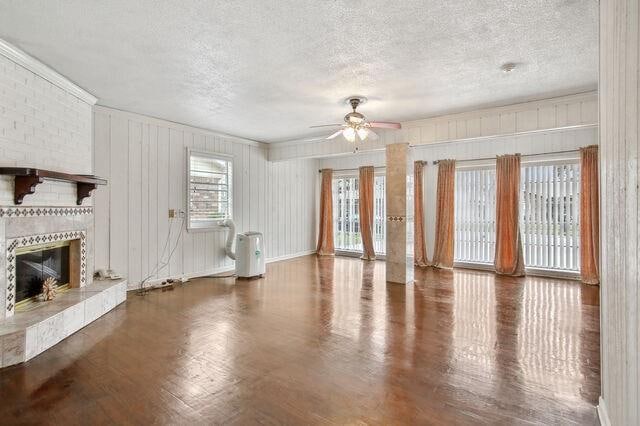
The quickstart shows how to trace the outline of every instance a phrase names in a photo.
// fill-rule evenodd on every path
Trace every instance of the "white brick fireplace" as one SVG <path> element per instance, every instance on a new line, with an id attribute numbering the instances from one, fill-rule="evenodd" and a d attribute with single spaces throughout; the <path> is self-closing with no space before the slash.
<path id="1" fill-rule="evenodd" d="M 94 281 L 94 214 L 91 198 L 86 198 L 80 206 L 76 205 L 76 194 L 78 189 L 74 183 L 46 179 L 35 188 L 35 193 L 25 196 L 21 205 L 14 205 L 14 177 L 0 175 L 0 368 L 30 359 L 101 316 L 126 299 L 126 281 Z M 10 44 L 0 40 L 0 167 L 26 167 L 87 176 L 93 173 L 92 107 L 97 99 L 62 76 Z M 37 301 L 25 311 L 16 310 L 16 252 L 22 248 L 57 241 L 69 241 L 70 289 L 49 302 Z"/>

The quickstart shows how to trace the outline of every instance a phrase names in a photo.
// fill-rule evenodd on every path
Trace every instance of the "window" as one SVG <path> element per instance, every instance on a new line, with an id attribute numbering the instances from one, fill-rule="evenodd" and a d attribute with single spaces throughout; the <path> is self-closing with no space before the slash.
<path id="1" fill-rule="evenodd" d="M 231 157 L 200 152 L 189 151 L 188 176 L 188 224 L 190 229 L 198 229 L 214 227 L 223 220 L 231 217 L 232 213 L 232 164 Z"/>
<path id="2" fill-rule="evenodd" d="M 386 252 L 386 208 L 385 185 L 385 175 L 375 176 L 374 187 L 374 214 L 373 231 L 374 249 L 376 253 L 383 254 Z"/>
<path id="3" fill-rule="evenodd" d="M 579 272 L 579 208 L 580 198 L 579 193 L 580 171 L 579 162 L 568 163 L 539 165 L 526 165 L 522 167 L 521 182 L 520 213 L 520 226 L 526 267 Z"/>
<path id="4" fill-rule="evenodd" d="M 563 162 L 549 164 L 526 164 L 522 166 L 521 177 L 520 210 L 520 230 L 523 246 L 525 266 L 529 268 L 575 272 L 579 272 L 579 193 L 580 171 L 578 162 Z M 462 263 L 493 264 L 495 252 L 495 242 L 496 176 L 494 167 L 482 169 L 460 169 L 456 171 L 455 194 L 455 226 L 454 261 Z"/>
<path id="5" fill-rule="evenodd" d="M 334 243 L 336 250 L 341 251 L 359 252 L 363 250 L 359 224 L 359 178 L 354 175 L 334 177 L 332 188 L 334 204 Z M 374 213 L 373 230 L 374 248 L 376 253 L 381 254 L 385 252 L 386 239 L 385 241 L 386 226 L 385 213 L 386 209 L 385 196 L 385 175 L 376 175 L 374 182 Z"/>
<path id="6" fill-rule="evenodd" d="M 483 168 L 481 169 L 460 169 L 456 171 L 455 181 L 454 220 L 455 224 L 454 257 L 455 262 L 489 264 L 493 263 L 495 251 L 495 221 L 496 199 L 496 175 L 495 168 Z"/>

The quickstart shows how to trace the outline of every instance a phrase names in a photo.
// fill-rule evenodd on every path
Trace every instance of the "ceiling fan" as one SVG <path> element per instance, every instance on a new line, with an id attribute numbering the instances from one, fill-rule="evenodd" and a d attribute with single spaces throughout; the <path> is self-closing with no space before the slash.
<path id="1" fill-rule="evenodd" d="M 371 130 L 372 128 L 395 129 L 400 129 L 402 124 L 393 122 L 380 122 L 368 121 L 363 114 L 356 111 L 358 106 L 365 103 L 367 99 L 363 97 L 351 97 L 346 100 L 351 106 L 353 110 L 344 116 L 344 124 L 334 124 L 311 126 L 311 128 L 332 127 L 341 127 L 341 129 L 330 135 L 325 139 L 333 139 L 342 134 L 346 140 L 353 143 L 358 141 L 362 142 L 368 138 L 375 140 L 379 136 Z"/>

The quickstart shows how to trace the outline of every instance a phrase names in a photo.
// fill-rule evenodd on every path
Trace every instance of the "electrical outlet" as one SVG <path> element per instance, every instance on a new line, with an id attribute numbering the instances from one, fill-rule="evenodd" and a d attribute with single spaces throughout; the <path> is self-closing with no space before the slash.
<path id="1" fill-rule="evenodd" d="M 170 218 L 174 218 L 176 217 L 176 213 L 175 209 L 169 209 L 168 216 Z"/>

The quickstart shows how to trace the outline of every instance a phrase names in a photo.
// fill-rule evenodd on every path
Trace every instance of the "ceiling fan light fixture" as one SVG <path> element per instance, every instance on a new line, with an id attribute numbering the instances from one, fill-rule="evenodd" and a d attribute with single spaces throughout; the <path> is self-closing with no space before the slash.
<path id="1" fill-rule="evenodd" d="M 355 142 L 356 137 L 356 133 L 354 129 L 350 127 L 348 127 L 343 130 L 343 135 L 347 141 L 351 142 L 351 143 Z"/>
<path id="2" fill-rule="evenodd" d="M 372 140 L 378 140 L 378 135 L 370 128 L 396 129 L 400 129 L 402 124 L 394 122 L 382 122 L 368 121 L 364 115 L 356 111 L 357 107 L 366 101 L 365 97 L 353 97 L 347 98 L 346 102 L 351 105 L 353 111 L 350 112 L 344 116 L 344 124 L 336 124 L 313 126 L 311 127 L 342 127 L 342 129 L 335 132 L 325 139 L 333 139 L 341 134 L 349 143 L 362 142 L 367 139 Z"/>
<path id="3" fill-rule="evenodd" d="M 357 133 L 359 138 L 363 141 L 368 138 L 370 131 L 366 128 L 362 128 L 362 127 L 357 129 Z"/>
<path id="4" fill-rule="evenodd" d="M 358 125 L 364 122 L 365 120 L 365 116 L 357 112 L 351 112 L 345 116 L 345 122 L 350 125 Z"/>

